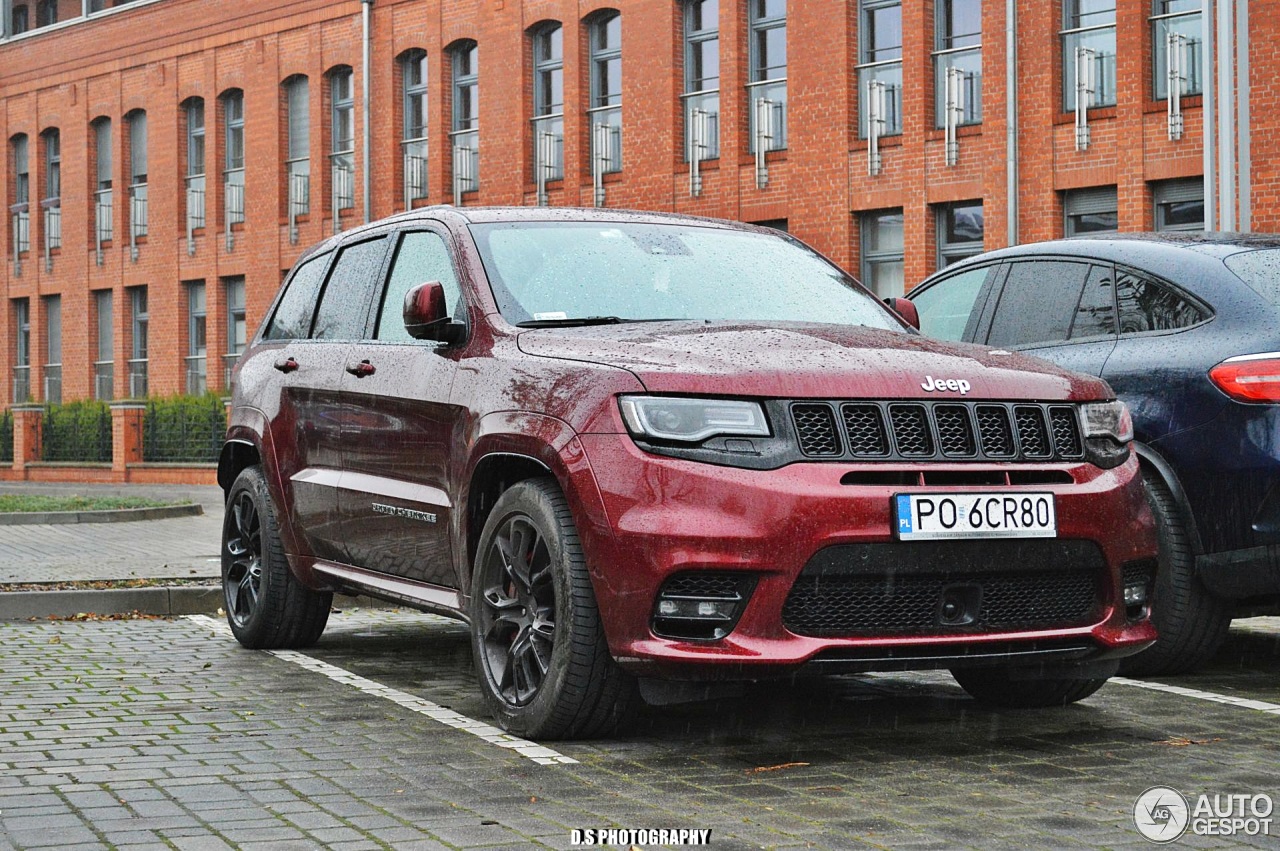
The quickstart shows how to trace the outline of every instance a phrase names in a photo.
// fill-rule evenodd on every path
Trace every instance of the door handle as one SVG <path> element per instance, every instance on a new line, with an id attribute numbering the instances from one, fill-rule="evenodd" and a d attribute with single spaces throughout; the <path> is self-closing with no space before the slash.
<path id="1" fill-rule="evenodd" d="M 362 378 L 374 374 L 377 369 L 367 360 L 349 363 L 346 367 L 347 372 L 359 378 Z"/>
<path id="2" fill-rule="evenodd" d="M 291 356 L 286 359 L 277 360 L 274 364 L 274 368 L 283 373 L 288 373 L 299 369 L 299 363 Z"/>

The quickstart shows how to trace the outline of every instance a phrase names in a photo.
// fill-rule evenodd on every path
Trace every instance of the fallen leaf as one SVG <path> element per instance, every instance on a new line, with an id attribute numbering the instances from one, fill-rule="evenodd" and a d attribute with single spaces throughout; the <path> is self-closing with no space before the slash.
<path id="1" fill-rule="evenodd" d="M 1154 744 L 1172 747 L 1185 747 L 1193 745 L 1202 745 L 1220 742 L 1223 740 L 1217 737 L 1211 739 L 1197 740 L 1184 737 L 1171 736 L 1165 740 L 1157 742 Z"/>
<path id="2" fill-rule="evenodd" d="M 803 767 L 811 765 L 807 762 L 790 762 L 781 764 L 769 766 L 762 766 L 749 769 L 746 773 L 765 773 L 797 767 Z"/>

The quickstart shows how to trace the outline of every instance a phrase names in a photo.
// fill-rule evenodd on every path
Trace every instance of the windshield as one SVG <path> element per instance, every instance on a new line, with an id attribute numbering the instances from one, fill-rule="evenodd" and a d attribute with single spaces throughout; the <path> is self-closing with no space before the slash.
<path id="1" fill-rule="evenodd" d="M 1260 295 L 1274 303 L 1280 304 L 1280 249 L 1262 249 L 1232 255 L 1224 261 L 1229 269 Z"/>
<path id="2" fill-rule="evenodd" d="M 902 331 L 888 311 L 839 269 L 812 251 L 779 235 L 683 225 L 602 222 L 473 224 L 471 228 L 500 310 L 509 323 L 546 323 L 608 317 L 626 321 L 685 320 L 786 321 L 859 325 Z"/>

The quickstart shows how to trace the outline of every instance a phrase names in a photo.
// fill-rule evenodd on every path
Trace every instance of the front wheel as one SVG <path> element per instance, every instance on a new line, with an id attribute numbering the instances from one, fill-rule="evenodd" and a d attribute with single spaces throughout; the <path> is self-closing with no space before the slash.
<path id="1" fill-rule="evenodd" d="M 967 669 L 952 669 L 952 675 L 965 691 L 978 701 L 1006 708 L 1037 708 L 1068 705 L 1088 697 L 1096 692 L 1106 683 L 1108 678 L 1072 679 L 1060 678 L 1027 679 L 1015 678 L 1008 670 L 983 668 Z"/>
<path id="2" fill-rule="evenodd" d="M 515 484 L 497 500 L 480 536 L 471 586 L 470 613 L 473 652 L 483 693 L 493 715 L 505 730 L 523 737 L 550 739 L 600 736 L 615 731 L 628 722 L 639 700 L 635 680 L 616 665 L 607 647 L 594 594 L 567 500 L 552 479 L 531 479 Z"/>

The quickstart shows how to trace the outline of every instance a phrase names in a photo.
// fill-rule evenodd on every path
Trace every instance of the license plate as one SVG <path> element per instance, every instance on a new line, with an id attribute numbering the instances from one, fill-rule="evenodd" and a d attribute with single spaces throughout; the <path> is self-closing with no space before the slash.
<path id="1" fill-rule="evenodd" d="M 984 493 L 950 493 L 898 494 L 894 496 L 894 528 L 896 537 L 901 540 L 1015 537 L 1024 538 L 1057 537 L 1054 494 L 1044 492 L 988 492 Z"/>

